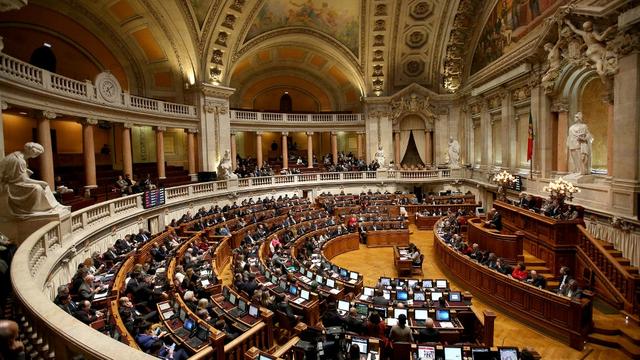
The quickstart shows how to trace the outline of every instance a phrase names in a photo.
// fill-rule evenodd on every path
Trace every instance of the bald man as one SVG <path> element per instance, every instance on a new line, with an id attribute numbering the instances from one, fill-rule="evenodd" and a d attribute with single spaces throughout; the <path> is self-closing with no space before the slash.
<path id="1" fill-rule="evenodd" d="M 9 359 L 24 360 L 25 358 L 24 347 L 21 341 L 18 341 L 19 329 L 16 322 L 9 320 L 0 320 L 0 356 L 4 359 Z"/>
<path id="2" fill-rule="evenodd" d="M 418 337 L 420 342 L 440 342 L 439 337 L 440 335 L 438 330 L 434 328 L 434 322 L 432 318 L 427 318 L 425 322 L 425 328 L 420 330 Z"/>

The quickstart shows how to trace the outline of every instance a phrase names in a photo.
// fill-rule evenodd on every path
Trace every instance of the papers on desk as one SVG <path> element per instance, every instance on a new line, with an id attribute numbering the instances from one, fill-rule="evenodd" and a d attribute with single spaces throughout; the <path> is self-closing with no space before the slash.
<path id="1" fill-rule="evenodd" d="M 295 298 L 297 299 L 293 300 L 294 303 L 299 304 L 303 303 L 306 300 L 303 298 Z"/>
<path id="2" fill-rule="evenodd" d="M 337 278 L 340 276 L 336 273 L 334 273 L 330 276 L 333 278 Z"/>
<path id="3" fill-rule="evenodd" d="M 202 282 L 201 283 L 204 288 L 205 288 L 211 285 L 210 284 L 210 283 L 208 279 L 204 279 L 200 281 Z"/>
<path id="4" fill-rule="evenodd" d="M 273 285 L 271 282 L 266 282 L 262 284 L 266 287 L 269 287 Z"/>
<path id="5" fill-rule="evenodd" d="M 102 279 L 102 281 L 108 281 L 112 280 L 115 276 L 115 274 L 107 273 L 109 274 L 104 275 Z"/>
<path id="6" fill-rule="evenodd" d="M 311 283 L 311 280 L 305 276 L 300 276 L 299 279 L 301 281 L 308 284 Z"/>
<path id="7" fill-rule="evenodd" d="M 454 326 L 452 322 L 442 321 L 440 321 L 439 324 L 441 328 L 454 328 Z"/>
<path id="8" fill-rule="evenodd" d="M 340 291 L 337 289 L 332 289 L 329 291 L 331 294 L 335 294 L 334 295 L 339 293 Z"/>
<path id="9" fill-rule="evenodd" d="M 402 255 L 408 255 L 408 251 L 406 250 L 399 250 L 399 254 Z"/>
<path id="10" fill-rule="evenodd" d="M 163 312 L 162 315 L 163 319 L 165 319 L 166 320 L 171 318 L 174 314 L 174 312 L 170 310 L 171 311 Z"/>
<path id="11" fill-rule="evenodd" d="M 400 260 L 411 260 L 409 259 L 411 258 L 402 256 L 401 255 Z"/>
<path id="12" fill-rule="evenodd" d="M 169 309 L 171 307 L 170 303 L 166 302 L 164 303 L 158 304 L 158 307 L 160 311 L 163 311 Z"/>
<path id="13" fill-rule="evenodd" d="M 353 279 L 352 279 L 350 280 L 349 281 L 350 284 L 354 284 L 358 281 Z"/>
<path id="14" fill-rule="evenodd" d="M 109 292 L 109 289 L 105 289 L 104 291 L 100 293 L 96 293 L 94 296 L 94 300 L 98 300 L 106 298 Z"/>
<path id="15" fill-rule="evenodd" d="M 369 301 L 369 296 L 363 295 L 362 294 L 359 298 L 359 300 L 364 301 Z"/>

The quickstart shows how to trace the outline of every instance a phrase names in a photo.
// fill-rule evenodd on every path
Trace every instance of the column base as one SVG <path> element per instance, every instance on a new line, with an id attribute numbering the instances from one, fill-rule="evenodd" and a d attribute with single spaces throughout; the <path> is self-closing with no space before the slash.
<path id="1" fill-rule="evenodd" d="M 84 187 L 84 192 L 83 196 L 86 198 L 92 197 L 91 196 L 91 190 L 96 189 L 99 187 L 96 185 L 87 185 L 85 186 Z"/>
<path id="2" fill-rule="evenodd" d="M 164 180 L 167 178 L 165 177 L 158 177 L 158 180 Z"/>
<path id="3" fill-rule="evenodd" d="M 198 181 L 198 177 L 197 174 L 189 174 L 189 178 L 190 177 L 192 182 L 196 182 Z"/>

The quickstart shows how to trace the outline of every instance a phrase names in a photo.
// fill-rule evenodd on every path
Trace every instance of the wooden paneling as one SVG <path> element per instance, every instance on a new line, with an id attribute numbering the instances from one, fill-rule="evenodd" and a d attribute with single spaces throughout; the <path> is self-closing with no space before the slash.
<path id="1" fill-rule="evenodd" d="M 518 231 L 513 235 L 505 235 L 494 229 L 485 228 L 482 220 L 478 218 L 473 218 L 468 220 L 468 230 L 467 235 L 469 244 L 477 243 L 480 249 L 487 250 L 494 253 L 508 262 L 514 263 L 522 260 L 523 250 L 523 233 Z"/>

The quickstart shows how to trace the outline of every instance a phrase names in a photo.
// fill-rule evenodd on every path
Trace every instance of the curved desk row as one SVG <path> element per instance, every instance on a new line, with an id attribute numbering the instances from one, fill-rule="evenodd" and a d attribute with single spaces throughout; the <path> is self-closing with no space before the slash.
<path id="1" fill-rule="evenodd" d="M 564 341 L 574 348 L 580 350 L 584 347 L 584 339 L 592 326 L 592 302 L 585 299 L 578 300 L 569 298 L 535 287 L 502 274 L 478 263 L 449 247 L 434 229 L 434 246 L 437 259 L 444 268 L 448 269 L 449 274 L 465 285 L 465 288 L 486 299 L 488 303 L 499 307 L 507 313 Z"/>
<path id="2" fill-rule="evenodd" d="M 497 230 L 485 227 L 483 219 L 477 218 L 468 219 L 468 226 L 467 235 L 469 244 L 477 243 L 482 250 L 487 250 L 496 254 L 497 257 L 501 257 L 509 263 L 514 263 L 524 260 L 523 255 L 523 241 L 524 233 L 517 231 L 512 235 L 503 234 Z"/>

